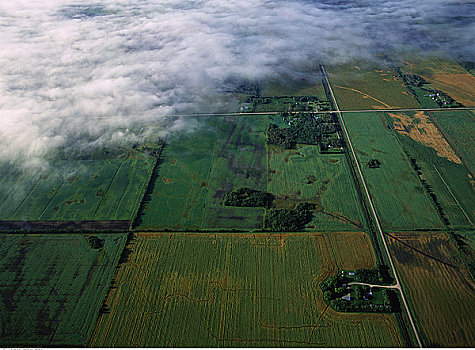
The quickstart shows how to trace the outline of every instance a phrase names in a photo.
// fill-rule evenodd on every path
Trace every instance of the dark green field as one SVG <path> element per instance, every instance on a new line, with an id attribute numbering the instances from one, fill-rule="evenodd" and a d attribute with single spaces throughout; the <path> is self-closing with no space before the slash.
<path id="1" fill-rule="evenodd" d="M 0 219 L 5 220 L 130 220 L 134 216 L 148 181 L 154 160 L 153 158 L 147 158 L 129 159 L 123 159 L 68 161 L 54 161 L 50 169 L 42 173 L 32 174 L 12 169 L 4 172 L 8 174 L 0 181 Z"/>
<path id="2" fill-rule="evenodd" d="M 435 195 L 437 201 L 442 207 L 443 213 L 448 220 L 451 226 L 458 228 L 468 228 L 473 227 L 475 220 L 475 209 L 473 205 L 473 200 L 475 197 L 475 191 L 472 181 L 471 174 L 464 165 L 455 163 L 437 155 L 436 151 L 419 143 L 405 136 L 399 136 L 401 144 L 408 153 L 411 158 L 415 159 L 424 180 L 428 184 Z"/>
<path id="3" fill-rule="evenodd" d="M 267 182 L 266 165 L 266 139 L 264 133 L 267 126 L 267 116 L 258 116 L 256 117 L 244 117 L 225 119 L 220 118 L 214 122 L 218 129 L 227 128 L 223 133 L 227 137 L 219 138 L 214 149 L 213 165 L 209 177 L 206 192 L 206 201 L 203 216 L 202 226 L 206 228 L 219 228 L 258 229 L 262 227 L 263 213 L 263 208 L 244 208 L 223 206 L 223 202 L 225 194 L 241 187 L 248 187 L 258 190 L 265 191 Z"/>
<path id="4" fill-rule="evenodd" d="M 125 234 L 94 235 L 103 242 L 103 248 L 94 249 L 87 241 L 88 235 L 69 235 L 65 234 L 43 235 L 18 235 L 0 235 L 0 296 L 1 324 L 0 345 L 5 347 L 24 346 L 30 347 L 65 346 L 73 346 L 77 347 L 86 345 L 107 292 L 116 267 L 125 244 Z"/>

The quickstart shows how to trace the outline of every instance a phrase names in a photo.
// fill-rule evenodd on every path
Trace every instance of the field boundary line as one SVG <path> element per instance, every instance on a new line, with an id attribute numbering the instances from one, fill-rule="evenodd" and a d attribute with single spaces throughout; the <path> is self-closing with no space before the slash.
<path id="1" fill-rule="evenodd" d="M 321 69 L 327 84 L 337 111 L 338 116 L 346 136 L 354 160 L 368 200 L 373 215 L 384 247 L 394 276 L 396 281 L 395 287 L 400 291 L 400 294 L 405 307 L 419 347 L 423 347 L 420 339 L 407 302 L 402 288 L 388 247 L 374 206 L 361 170 L 356 154 L 352 145 L 351 140 L 339 108 L 323 64 L 320 64 Z"/>
<path id="2" fill-rule="evenodd" d="M 101 207 L 104 201 L 104 200 L 108 193 L 119 171 L 123 164 L 126 160 L 123 160 L 119 165 L 115 171 L 108 185 L 106 190 L 99 203 L 92 215 L 91 218 L 92 219 L 94 220 L 94 218 Z"/>
<path id="3" fill-rule="evenodd" d="M 129 168 L 129 172 L 127 177 L 128 179 L 128 184 L 127 186 L 122 193 L 120 198 L 115 209 L 114 208 L 113 216 L 117 218 L 118 210 L 122 204 L 123 201 L 127 191 L 131 183 L 131 175 L 130 177 L 131 172 L 133 173 L 137 165 L 137 160 L 136 158 L 132 160 L 133 162 L 133 167 Z"/>
<path id="4" fill-rule="evenodd" d="M 28 195 L 24 198 L 16 209 L 12 216 L 11 216 L 12 218 L 16 216 L 17 213 L 23 205 L 31 195 L 31 194 L 38 186 L 41 180 L 44 179 L 42 176 L 39 176 L 39 177 L 35 184 L 30 190 L 28 193 Z"/>
<path id="5" fill-rule="evenodd" d="M 67 180 L 64 177 L 63 180 L 61 184 L 57 190 L 55 192 L 51 198 L 48 203 L 44 208 L 40 215 L 39 214 L 38 219 L 41 219 L 44 214 L 51 204 L 58 193 L 60 192 Z"/>

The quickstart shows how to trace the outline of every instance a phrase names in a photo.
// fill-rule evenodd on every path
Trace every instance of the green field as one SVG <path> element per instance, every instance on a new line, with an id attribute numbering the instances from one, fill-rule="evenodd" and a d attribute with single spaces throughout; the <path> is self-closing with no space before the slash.
<path id="1" fill-rule="evenodd" d="M 429 197 L 426 193 L 402 148 L 391 125 L 382 113 L 345 113 L 343 116 L 360 164 L 364 177 L 380 218 L 385 229 L 401 229 L 442 228 L 442 223 Z M 381 163 L 380 168 L 370 168 L 366 163 L 372 159 L 378 159 Z"/>
<path id="2" fill-rule="evenodd" d="M 132 251 L 129 261 L 119 269 L 114 289 L 110 292 L 107 302 L 110 312 L 100 316 L 89 345 L 95 347 L 138 347 L 142 346 L 161 347 L 280 347 L 284 346 L 323 347 L 353 346 L 358 347 L 397 347 L 402 345 L 394 317 L 390 315 L 376 314 L 340 314 L 326 307 L 318 284 L 337 270 L 328 237 L 323 234 L 286 235 L 182 234 L 145 235 L 140 234 L 130 247 Z M 372 254 L 370 250 L 361 250 L 360 255 Z"/>
<path id="3" fill-rule="evenodd" d="M 456 152 L 464 157 L 462 159 L 467 166 L 473 170 L 475 167 L 475 127 L 474 129 L 475 117 L 473 111 L 446 111 L 444 112 L 432 112 L 430 113 L 432 120 L 436 122 L 438 127 L 445 133 L 444 137 L 446 137 L 452 146 L 456 148 Z"/>
<path id="4" fill-rule="evenodd" d="M 122 159 L 54 161 L 49 169 L 43 173 L 34 173 L 20 172 L 14 169 L 8 170 L 2 167 L 6 176 L 0 179 L 0 219 L 5 220 L 130 220 L 135 214 L 147 183 L 155 159 L 142 157 L 137 159 L 129 158 Z"/>
<path id="5" fill-rule="evenodd" d="M 456 228 L 463 228 L 472 227 L 475 220 L 475 207 L 473 203 L 475 192 L 472 173 L 464 164 L 467 160 L 460 153 L 455 151 L 451 144 L 454 144 L 453 140 L 445 131 L 441 131 L 433 121 L 432 114 L 419 113 L 396 114 L 388 113 L 392 117 L 387 120 L 393 123 L 398 138 L 402 147 L 413 160 L 419 169 L 420 176 L 430 187 L 430 191 L 434 193 L 437 201 L 443 209 L 443 214 L 448 220 L 448 224 Z M 468 125 L 466 133 L 470 134 Z M 465 145 L 468 141 L 462 141 Z M 465 121 L 461 120 L 462 126 Z"/>
<path id="6" fill-rule="evenodd" d="M 138 226 L 138 230 L 163 229 L 183 230 L 205 228 L 261 228 L 263 211 L 259 208 L 245 208 L 223 207 L 223 196 L 237 187 L 250 186 L 256 189 L 265 189 L 266 177 L 265 164 L 266 154 L 264 133 L 267 124 L 266 116 L 253 118 L 241 117 L 217 117 L 198 120 L 202 129 L 198 132 L 191 133 L 185 132 L 174 136 L 163 150 L 163 161 L 158 170 L 158 176 L 149 199 L 146 204 Z"/>
<path id="7" fill-rule="evenodd" d="M 268 80 L 261 82 L 260 91 L 261 96 L 315 96 L 320 100 L 327 100 L 321 79 L 320 72 L 314 71 L 316 72 L 309 72 L 308 75 L 298 78 L 291 76 L 285 76 L 278 80 Z"/>
<path id="8" fill-rule="evenodd" d="M 223 206 L 225 194 L 242 187 L 248 187 L 258 190 L 266 190 L 267 177 L 266 168 L 266 157 L 267 157 L 265 132 L 267 125 L 267 116 L 258 116 L 256 117 L 221 118 L 216 121 L 216 127 L 222 130 L 222 134 L 227 136 L 218 139 L 214 149 L 213 163 L 208 182 L 205 207 L 202 224 L 203 228 L 225 228 L 248 229 L 258 229 L 262 227 L 264 209 L 260 208 L 244 208 Z"/>
<path id="9" fill-rule="evenodd" d="M 329 66 L 327 68 L 331 84 L 340 108 L 344 110 L 374 109 L 397 108 L 415 108 L 419 107 L 418 103 L 408 91 L 401 79 L 397 77 L 395 72 L 387 65 L 382 62 L 372 62 L 372 63 L 356 61 L 351 64 L 345 64 Z"/>
<path id="10" fill-rule="evenodd" d="M 473 321 L 473 312 L 474 286 L 473 282 L 456 263 L 457 252 L 444 233 L 421 233 L 413 234 L 406 233 L 394 235 L 399 241 L 389 237 L 390 248 L 393 253 L 407 295 L 410 306 L 413 310 L 418 331 L 425 347 L 475 347 L 475 327 Z"/>
<path id="11" fill-rule="evenodd" d="M 269 146 L 268 156 L 269 180 L 267 190 L 278 198 L 277 205 L 286 206 L 293 206 L 299 202 L 306 201 L 318 203 L 322 207 L 321 211 L 315 213 L 313 222 L 309 225 L 312 230 L 350 230 L 361 229 L 364 221 L 360 203 L 357 194 L 344 154 L 320 154 L 319 146 L 304 145 L 294 150 L 286 150 L 273 146 Z"/>
<path id="12" fill-rule="evenodd" d="M 28 347 L 69 346 L 77 347 L 86 345 L 107 292 L 125 242 L 125 234 L 95 235 L 103 240 L 104 246 L 99 249 L 93 249 L 86 239 L 87 235 L 68 235 L 64 234 L 44 235 L 18 235 L 0 235 L 0 296 L 1 325 L 0 338 L 0 345 L 6 347 L 24 346 Z"/>

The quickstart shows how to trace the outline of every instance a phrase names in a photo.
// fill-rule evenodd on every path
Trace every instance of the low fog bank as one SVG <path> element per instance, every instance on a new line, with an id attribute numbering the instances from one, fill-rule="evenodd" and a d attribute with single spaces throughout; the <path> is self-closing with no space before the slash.
<path id="1" fill-rule="evenodd" d="M 149 0 L 79 1 L 49 0 L 45 2 L 34 0 L 19 0 L 0 4 L 0 89 L 0 161 L 17 161 L 27 168 L 44 166 L 44 156 L 59 148 L 84 149 L 141 142 L 157 126 L 162 137 L 173 130 L 196 129 L 200 126 L 190 125 L 182 118 L 164 118 L 172 114 L 229 110 L 233 108 L 233 101 L 223 95 L 223 87 L 232 80 L 258 81 L 313 73 L 320 57 L 327 62 L 345 62 L 355 58 L 374 59 L 373 54 L 385 48 L 421 44 L 473 59 L 472 35 L 474 31 L 473 11 L 475 5 L 459 1 L 377 1 L 362 0 L 278 1 L 250 0 L 231 1 L 217 0 L 175 0 L 153 1 Z"/>

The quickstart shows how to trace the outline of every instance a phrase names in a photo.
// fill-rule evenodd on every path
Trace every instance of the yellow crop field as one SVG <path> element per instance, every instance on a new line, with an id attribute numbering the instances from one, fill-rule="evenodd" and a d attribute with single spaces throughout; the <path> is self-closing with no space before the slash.
<path id="1" fill-rule="evenodd" d="M 272 346 L 337 347 L 341 346 L 396 347 L 403 345 L 394 316 L 386 314 L 342 314 L 332 310 L 325 304 L 319 284 L 327 277 L 338 272 L 328 236 L 324 234 L 303 233 L 290 235 L 212 234 L 160 234 L 138 235 L 128 248 L 131 252 L 129 260 L 120 267 L 112 290 L 106 302 L 110 311 L 100 316 L 89 345 L 95 347 L 132 347 L 141 346 L 164 347 L 263 347 Z"/>
<path id="2" fill-rule="evenodd" d="M 475 326 L 473 320 L 473 301 L 475 296 L 473 281 L 465 277 L 463 269 L 459 267 L 454 257 L 456 253 L 455 248 L 444 233 L 419 233 L 411 234 L 405 233 L 392 235 L 389 239 L 390 248 L 395 258 L 399 273 L 408 296 L 410 306 L 414 313 L 419 333 L 425 346 L 432 347 L 454 347 L 475 346 Z"/>
<path id="3" fill-rule="evenodd" d="M 367 234 L 363 232 L 338 232 L 336 233 L 331 233 L 331 242 L 332 242 L 338 267 L 342 270 L 352 270 L 362 268 L 370 269 L 375 267 L 376 263 L 375 255 L 369 238 Z"/>

